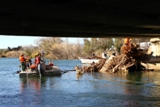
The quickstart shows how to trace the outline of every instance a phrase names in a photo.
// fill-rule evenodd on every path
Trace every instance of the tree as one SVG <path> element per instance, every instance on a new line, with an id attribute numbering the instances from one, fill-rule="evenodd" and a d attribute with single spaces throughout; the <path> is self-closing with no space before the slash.
<path id="1" fill-rule="evenodd" d="M 45 38 L 41 38 L 36 41 L 37 46 L 38 44 L 39 50 L 43 51 L 42 50 L 47 54 L 48 54 L 52 51 L 52 47 L 56 44 L 59 44 L 63 42 L 63 40 L 61 38 L 57 37 L 49 37 Z"/>
<path id="2" fill-rule="evenodd" d="M 90 46 L 91 45 L 90 47 L 92 52 L 96 51 L 97 49 L 97 38 L 91 38 Z"/>
<path id="3" fill-rule="evenodd" d="M 84 40 L 84 48 L 83 48 L 85 53 L 90 54 L 91 52 L 91 43 L 87 38 L 85 39 Z"/>
<path id="4" fill-rule="evenodd" d="M 119 54 L 120 52 L 121 47 L 123 44 L 123 38 L 114 38 L 114 46 L 116 49 Z"/>
<path id="5" fill-rule="evenodd" d="M 105 51 L 107 49 L 111 48 L 112 44 L 113 46 L 113 42 L 112 38 L 98 38 L 97 48 L 102 50 Z"/>

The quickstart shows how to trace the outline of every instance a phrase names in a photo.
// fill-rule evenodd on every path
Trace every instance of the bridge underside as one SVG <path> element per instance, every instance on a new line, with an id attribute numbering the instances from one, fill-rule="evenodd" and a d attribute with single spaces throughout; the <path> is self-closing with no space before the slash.
<path id="1" fill-rule="evenodd" d="M 24 35 L 31 36 L 40 36 L 69 37 L 114 37 L 124 37 L 128 36 L 139 37 L 156 37 L 160 36 L 160 1 L 158 0 L 100 0 L 2 0 L 0 6 L 0 35 L 15 35 L 20 36 Z"/>

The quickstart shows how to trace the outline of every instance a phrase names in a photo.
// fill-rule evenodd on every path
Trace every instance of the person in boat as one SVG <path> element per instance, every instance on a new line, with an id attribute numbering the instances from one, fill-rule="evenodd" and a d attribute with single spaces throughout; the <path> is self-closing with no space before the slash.
<path id="1" fill-rule="evenodd" d="M 32 62 L 31 57 L 30 59 L 27 55 L 26 60 L 26 64 L 29 69 L 32 64 Z"/>
<path id="2" fill-rule="evenodd" d="M 37 71 L 39 72 L 40 71 L 42 73 L 44 73 L 43 70 L 44 72 L 43 61 L 41 58 L 41 54 L 39 53 L 37 53 L 35 57 L 35 62 Z"/>
<path id="3" fill-rule="evenodd" d="M 24 56 L 24 54 L 21 54 L 19 58 L 19 60 L 21 64 L 22 71 L 25 71 L 26 67 L 26 60 Z"/>

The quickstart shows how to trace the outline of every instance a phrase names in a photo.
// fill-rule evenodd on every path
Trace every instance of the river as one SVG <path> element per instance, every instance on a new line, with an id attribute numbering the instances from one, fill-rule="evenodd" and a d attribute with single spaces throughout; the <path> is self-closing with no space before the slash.
<path id="1" fill-rule="evenodd" d="M 80 77 L 77 77 L 75 71 L 70 71 L 59 76 L 51 77 L 42 77 L 41 79 L 38 77 L 27 78 L 27 77 L 20 78 L 15 72 L 19 70 L 19 63 L 18 59 L 14 58 L 0 58 L 0 107 L 155 107 L 160 106 L 160 72 L 156 71 L 139 73 L 137 72 L 126 74 L 118 73 L 112 74 L 108 73 L 104 74 L 100 73 L 86 73 Z M 73 70 L 75 65 L 81 65 L 79 60 L 54 60 L 53 63 L 63 70 Z"/>

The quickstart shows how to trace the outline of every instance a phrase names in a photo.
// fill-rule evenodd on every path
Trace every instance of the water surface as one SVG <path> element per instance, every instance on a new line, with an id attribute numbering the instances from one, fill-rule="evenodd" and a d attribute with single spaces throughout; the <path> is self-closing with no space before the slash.
<path id="1" fill-rule="evenodd" d="M 75 71 L 70 71 L 60 76 L 52 77 L 41 77 L 43 78 L 36 77 L 28 78 L 26 77 L 20 78 L 18 74 L 15 74 L 16 71 L 19 70 L 19 63 L 18 59 L 14 58 L 1 58 L 0 61 L 0 106 L 5 107 L 25 107 L 23 106 L 30 107 L 67 107 L 153 107 L 160 106 L 160 72 L 156 71 L 139 73 L 136 72 L 128 74 L 117 73 L 115 74 L 105 73 L 107 74 L 97 73 L 87 73 L 77 78 Z M 60 69 L 65 70 L 73 70 L 75 65 L 81 65 L 79 60 L 57 60 L 53 61 Z"/>

